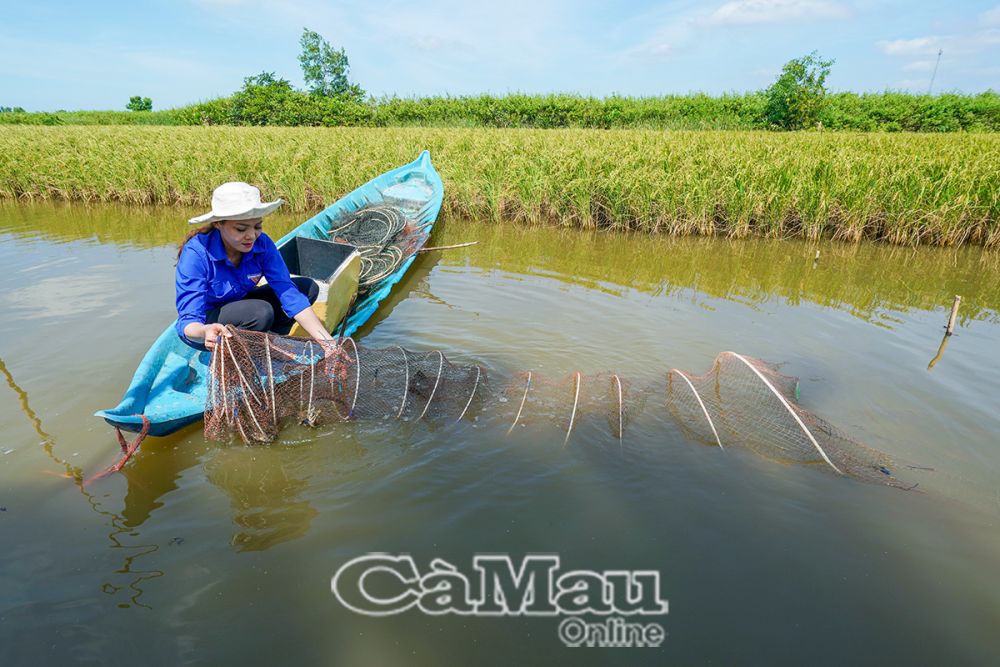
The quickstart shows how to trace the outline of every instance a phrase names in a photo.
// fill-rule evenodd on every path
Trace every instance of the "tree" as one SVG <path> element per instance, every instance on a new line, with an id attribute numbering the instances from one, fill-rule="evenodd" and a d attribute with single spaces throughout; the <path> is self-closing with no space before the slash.
<path id="1" fill-rule="evenodd" d="M 348 79 L 349 61 L 343 48 L 335 49 L 316 32 L 304 28 L 300 41 L 301 51 L 299 58 L 306 84 L 313 95 L 328 97 L 344 98 L 355 101 L 361 101 L 365 96 L 365 92 L 359 85 L 351 83 Z"/>
<path id="2" fill-rule="evenodd" d="M 237 124 L 262 125 L 273 124 L 281 124 L 279 118 L 289 99 L 297 95 L 306 96 L 302 93 L 296 93 L 288 80 L 277 77 L 274 72 L 263 72 L 245 78 L 243 88 L 232 95 L 230 109 L 230 122 Z"/>
<path id="3" fill-rule="evenodd" d="M 259 74 L 245 77 L 244 82 L 243 91 L 248 91 L 254 88 L 261 88 L 266 89 L 271 92 L 292 92 L 292 87 L 290 81 L 277 77 L 275 72 L 268 72 L 264 71 Z"/>
<path id="4" fill-rule="evenodd" d="M 812 127 L 817 124 L 826 92 L 824 84 L 834 60 L 822 60 L 815 50 L 809 55 L 788 61 L 784 66 L 781 73 L 773 84 L 766 91 L 767 103 L 765 109 L 765 116 L 770 125 L 783 129 L 792 130 Z"/>
<path id="5" fill-rule="evenodd" d="M 127 109 L 133 111 L 152 111 L 152 100 L 148 97 L 132 96 L 126 106 Z"/>

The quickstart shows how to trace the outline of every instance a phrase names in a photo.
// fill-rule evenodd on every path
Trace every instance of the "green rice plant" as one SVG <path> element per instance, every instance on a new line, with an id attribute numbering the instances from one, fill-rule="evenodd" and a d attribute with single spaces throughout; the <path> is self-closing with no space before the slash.
<path id="1" fill-rule="evenodd" d="M 559 224 L 574 227 L 733 237 L 876 239 L 896 244 L 1000 245 L 1000 134 L 944 134 L 630 130 L 425 128 L 334 128 L 1 126 L 0 131 L 0 198 L 206 206 L 214 186 L 232 179 L 259 184 L 267 197 L 284 197 L 290 210 L 305 213 L 317 210 L 380 173 L 413 159 L 422 149 L 429 149 L 445 183 L 444 211 L 448 216 L 507 222 Z"/>

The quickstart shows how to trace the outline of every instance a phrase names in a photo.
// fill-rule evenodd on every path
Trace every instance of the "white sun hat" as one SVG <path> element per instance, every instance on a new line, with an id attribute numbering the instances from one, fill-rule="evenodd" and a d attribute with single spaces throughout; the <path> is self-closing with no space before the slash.
<path id="1" fill-rule="evenodd" d="M 260 192 L 258 188 L 243 182 L 228 182 L 219 186 L 213 191 L 211 212 L 189 219 L 189 224 L 198 224 L 226 220 L 243 220 L 259 218 L 271 213 L 284 203 L 280 198 L 275 201 L 265 203 L 261 201 Z"/>

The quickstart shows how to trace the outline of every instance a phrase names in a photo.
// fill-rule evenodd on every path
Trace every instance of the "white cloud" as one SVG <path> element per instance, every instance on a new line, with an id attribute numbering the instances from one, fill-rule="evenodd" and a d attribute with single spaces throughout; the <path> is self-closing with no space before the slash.
<path id="1" fill-rule="evenodd" d="M 688 51 L 692 44 L 703 37 L 706 30 L 717 26 L 762 24 L 805 19 L 844 18 L 850 14 L 842 4 L 833 0 L 731 0 L 707 13 L 700 8 L 678 13 L 672 5 L 657 6 L 632 18 L 618 27 L 640 34 L 648 30 L 650 26 L 660 26 L 652 34 L 632 46 L 617 53 L 616 61 L 621 62 L 628 60 L 663 60 Z"/>
<path id="2" fill-rule="evenodd" d="M 980 15 L 980 21 L 985 25 L 1000 25 L 1000 4 L 992 9 L 987 11 Z"/>
<path id="3" fill-rule="evenodd" d="M 676 7 L 669 3 L 652 6 L 643 11 L 624 17 L 617 23 L 607 26 L 607 43 L 621 45 L 611 55 L 609 63 L 614 67 L 635 67 L 636 61 L 660 62 L 677 57 L 689 52 L 692 42 L 697 36 L 700 20 L 705 14 L 699 10 L 678 11 Z"/>
<path id="4" fill-rule="evenodd" d="M 485 57 L 487 53 L 491 59 L 487 64 L 491 67 L 537 66 L 583 47 L 582 41 L 571 29 L 566 17 L 572 15 L 572 5 L 560 0 L 553 2 L 539 2 L 535 0 L 509 0 L 505 3 L 473 4 L 447 2 L 423 5 L 406 2 L 388 5 L 386 11 L 371 15 L 361 12 L 357 18 L 365 23 L 359 29 L 381 35 L 381 39 L 415 46 L 424 51 L 451 50 L 473 52 Z"/>
<path id="5" fill-rule="evenodd" d="M 849 13 L 842 4 L 828 0 L 732 0 L 719 7 L 703 21 L 708 24 L 721 25 L 772 23 L 801 19 L 836 18 L 845 18 Z"/>
<path id="6" fill-rule="evenodd" d="M 1000 29 L 986 29 L 976 34 L 973 40 L 973 43 L 978 46 L 989 47 L 1000 45 Z"/>
<path id="7" fill-rule="evenodd" d="M 220 21 L 236 26 L 265 24 L 274 28 L 276 39 L 287 40 L 289 35 L 298 34 L 304 25 L 320 34 L 335 46 L 345 48 L 351 60 L 351 78 L 375 94 L 389 92 L 398 94 L 489 91 L 498 92 L 518 87 L 544 89 L 547 78 L 576 64 L 590 66 L 600 63 L 593 44 L 584 31 L 588 14 L 570 0 L 507 0 L 501 3 L 471 3 L 466 0 L 431 0 L 422 4 L 407 0 L 383 0 L 374 11 L 372 3 L 358 0 L 241 0 L 240 11 L 230 11 L 215 0 L 188 0 Z M 292 41 L 287 48 L 290 57 L 297 51 Z M 284 70 L 285 77 L 295 70 Z"/>
<path id="8" fill-rule="evenodd" d="M 929 36 L 909 39 L 881 40 L 876 43 L 879 48 L 887 55 L 894 56 L 919 56 L 935 54 L 940 47 L 942 41 L 940 37 L 934 36 Z"/>
<path id="9" fill-rule="evenodd" d="M 653 57 L 661 57 L 669 55 L 673 52 L 673 46 L 667 43 L 660 42 L 648 45 L 646 49 L 647 54 Z"/>
<path id="10" fill-rule="evenodd" d="M 887 55 L 892 56 L 930 58 L 937 56 L 938 50 L 943 50 L 945 56 L 964 56 L 981 53 L 992 49 L 1000 44 L 1000 29 L 985 29 L 965 34 L 939 35 L 926 36 L 907 39 L 883 40 L 876 42 L 876 46 Z"/>
<path id="11" fill-rule="evenodd" d="M 997 46 L 1000 42 L 1000 28 L 978 28 L 961 33 L 934 35 L 878 41 L 874 44 L 887 56 L 894 58 L 905 58 L 907 62 L 902 67 L 903 71 L 930 75 L 935 69 L 940 54 L 941 73 L 945 81 L 935 80 L 935 88 L 949 89 L 957 77 L 964 76 L 976 82 L 976 87 L 995 87 L 996 73 L 985 64 L 997 62 Z M 929 79 L 904 79 L 893 83 L 894 88 L 924 93 L 929 89 Z"/>

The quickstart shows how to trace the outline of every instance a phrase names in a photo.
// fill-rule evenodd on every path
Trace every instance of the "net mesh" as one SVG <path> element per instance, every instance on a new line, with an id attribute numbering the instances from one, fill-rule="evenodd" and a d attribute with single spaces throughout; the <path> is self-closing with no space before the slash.
<path id="1" fill-rule="evenodd" d="M 798 381 L 765 362 L 733 352 L 720 353 L 707 373 L 697 375 L 676 368 L 666 372 L 665 383 L 639 388 L 617 374 L 574 374 L 556 379 L 528 371 L 490 382 L 482 365 L 451 363 L 441 351 L 416 352 L 397 346 L 378 348 L 364 346 L 347 337 L 326 345 L 310 340 L 229 328 L 231 336 L 221 338 L 212 355 L 205 420 L 206 437 L 222 440 L 237 437 L 248 444 L 274 441 L 282 425 L 291 421 L 311 426 L 353 419 L 454 422 L 488 416 L 506 424 L 508 433 L 528 427 L 557 427 L 566 446 L 582 423 L 604 423 L 611 437 L 621 442 L 631 421 L 654 405 L 662 407 L 693 440 L 721 449 L 743 448 L 772 461 L 815 466 L 836 474 L 901 487 L 905 486 L 892 475 L 893 463 L 887 456 L 855 440 L 798 404 Z"/>
<path id="2" fill-rule="evenodd" d="M 323 345 L 311 340 L 228 328 L 231 336 L 221 338 L 210 361 L 208 403 L 205 416 L 206 435 L 212 439 L 223 439 L 236 434 L 246 443 L 270 442 L 275 438 L 282 423 L 288 420 L 311 426 L 351 419 L 460 420 L 488 394 L 485 369 L 477 365 L 461 366 L 452 364 L 439 350 L 419 354 L 397 346 L 376 349 L 357 345 L 352 338 L 341 339 L 337 345 Z"/>
<path id="3" fill-rule="evenodd" d="M 796 378 L 784 375 L 765 362 L 732 352 L 719 354 L 708 374 L 695 375 L 673 368 L 667 374 L 666 403 L 675 420 L 699 441 L 721 447 L 734 446 L 746 448 L 761 456 L 777 462 L 818 465 L 837 473 L 882 482 L 891 477 L 892 461 L 885 455 L 852 439 L 826 421 L 801 407 L 797 402 L 798 382 Z"/>
<path id="4" fill-rule="evenodd" d="M 498 417 L 509 422 L 508 433 L 516 429 L 541 425 L 555 425 L 564 435 L 564 444 L 568 442 L 574 431 L 583 423 L 597 419 L 605 421 L 610 434 L 620 441 L 630 420 L 644 409 L 643 394 L 634 393 L 628 381 L 613 373 L 591 374 L 575 373 L 565 378 L 549 378 L 533 372 L 523 372 L 514 375 L 504 386 L 495 410 Z"/>

